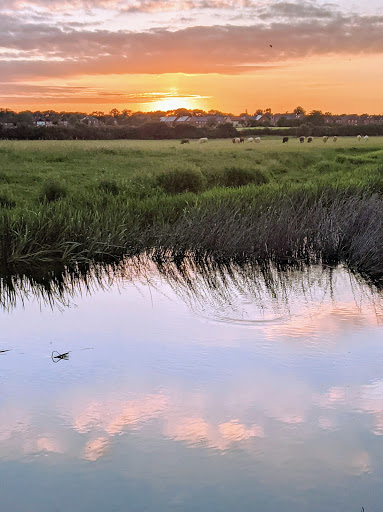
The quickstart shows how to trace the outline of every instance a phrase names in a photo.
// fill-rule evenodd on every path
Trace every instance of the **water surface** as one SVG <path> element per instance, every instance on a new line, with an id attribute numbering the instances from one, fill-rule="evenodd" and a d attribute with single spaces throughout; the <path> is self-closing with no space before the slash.
<path id="1" fill-rule="evenodd" d="M 383 375 L 383 295 L 340 267 L 335 269 L 317 267 L 281 273 L 272 268 L 261 271 L 253 266 L 177 265 L 127 262 L 117 270 L 106 269 L 83 276 L 69 274 L 62 280 L 3 280 L 0 343 L 0 360 L 0 452 L 1 510 L 40 512 L 45 511 L 202 511 L 263 510 L 325 511 L 380 510 L 383 502 Z M 53 356 L 69 352 L 67 359 Z"/>

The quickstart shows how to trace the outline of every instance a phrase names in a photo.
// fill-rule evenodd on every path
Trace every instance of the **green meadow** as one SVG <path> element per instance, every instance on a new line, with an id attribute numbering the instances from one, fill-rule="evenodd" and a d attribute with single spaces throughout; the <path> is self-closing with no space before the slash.
<path id="1" fill-rule="evenodd" d="M 339 138 L 337 142 L 314 139 L 312 144 L 301 144 L 292 137 L 286 145 L 277 137 L 263 137 L 261 143 L 232 144 L 231 140 L 213 140 L 203 145 L 193 140 L 183 145 L 176 141 L 0 141 L 0 264 L 5 271 L 21 267 L 36 267 L 96 261 L 114 261 L 126 255 L 149 251 L 158 258 L 193 253 L 228 258 L 250 258 L 260 261 L 271 260 L 283 264 L 320 262 L 345 264 L 377 282 L 383 274 L 383 137 L 359 142 L 354 138 Z"/>

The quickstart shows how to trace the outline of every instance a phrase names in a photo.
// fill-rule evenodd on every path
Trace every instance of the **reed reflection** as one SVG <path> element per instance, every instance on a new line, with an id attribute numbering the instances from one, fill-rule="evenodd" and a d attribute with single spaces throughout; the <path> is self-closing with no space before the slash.
<path id="1" fill-rule="evenodd" d="M 5 311 L 20 306 L 33 299 L 42 305 L 63 309 L 79 298 L 116 287 L 122 287 L 127 283 L 159 289 L 165 281 L 177 296 L 195 313 L 217 321 L 247 326 L 268 325 L 277 327 L 284 325 L 284 330 L 299 334 L 310 330 L 308 325 L 324 317 L 333 319 L 335 324 L 340 322 L 354 327 L 365 322 L 365 315 L 361 315 L 362 309 L 367 308 L 370 322 L 381 324 L 383 320 L 383 295 L 378 288 L 340 266 L 333 268 L 326 266 L 291 266 L 277 267 L 272 263 L 260 265 L 252 261 L 217 260 L 193 255 L 179 257 L 153 253 L 131 258 L 113 264 L 80 266 L 41 273 L 30 273 L 0 276 L 0 305 Z M 285 321 L 305 305 L 310 307 L 314 317 L 302 320 L 298 313 L 294 322 L 287 325 Z M 343 295 L 346 287 L 351 292 L 345 301 Z"/>

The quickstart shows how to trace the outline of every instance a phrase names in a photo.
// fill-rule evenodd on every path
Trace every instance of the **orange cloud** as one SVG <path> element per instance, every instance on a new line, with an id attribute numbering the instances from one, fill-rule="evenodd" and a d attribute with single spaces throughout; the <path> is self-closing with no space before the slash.
<path id="1" fill-rule="evenodd" d="M 54 24 L 26 23 L 14 17 L 6 16 L 0 22 L 0 46 L 6 54 L 0 54 L 3 80 L 18 77 L 53 77 L 92 74 L 116 74 L 201 73 L 240 74 L 253 70 L 263 70 L 272 64 L 314 55 L 371 54 L 383 53 L 383 16 L 339 16 L 335 19 L 274 22 L 268 24 L 258 23 L 248 26 L 199 26 L 173 31 L 166 29 L 155 29 L 145 32 L 75 29 L 68 27 L 61 28 Z M 9 51 L 15 52 L 13 59 Z"/>
<path id="2" fill-rule="evenodd" d="M 112 106 L 149 110 L 156 94 L 168 95 L 169 89 L 153 86 L 164 77 L 183 84 L 177 91 L 177 97 L 189 97 L 194 108 L 217 108 L 238 113 L 246 108 L 272 107 L 276 111 L 294 108 L 297 104 L 340 113 L 346 111 L 379 113 L 381 106 L 382 73 L 379 64 L 383 51 L 383 15 L 346 14 L 339 7 L 314 1 L 198 0 L 126 0 L 122 1 L 104 0 L 0 0 L 0 68 L 1 72 L 0 101 L 11 108 L 44 108 L 48 103 L 51 108 L 75 109 L 92 104 L 105 110 Z M 174 11 L 173 19 L 154 13 Z M 131 84 L 137 82 L 139 76 L 144 87 L 134 88 Z M 82 90 L 77 82 L 88 80 Z M 98 88 L 93 84 L 104 81 L 104 87 Z M 136 30 L 126 30 L 125 26 L 137 26 Z"/>
<path id="3" fill-rule="evenodd" d="M 100 437 L 90 442 L 85 446 L 84 453 L 84 458 L 90 461 L 95 461 L 104 455 L 105 455 L 108 450 L 109 446 L 109 440 L 104 437 Z"/>

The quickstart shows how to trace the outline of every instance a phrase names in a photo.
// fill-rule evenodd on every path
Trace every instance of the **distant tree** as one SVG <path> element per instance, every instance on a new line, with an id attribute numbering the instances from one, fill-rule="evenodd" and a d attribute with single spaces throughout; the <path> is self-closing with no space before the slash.
<path id="1" fill-rule="evenodd" d="M 121 115 L 121 113 L 118 109 L 114 108 L 111 111 L 110 109 L 109 115 L 113 117 L 117 117 Z"/>
<path id="2" fill-rule="evenodd" d="M 193 109 L 192 111 L 192 115 L 196 117 L 199 117 L 207 115 L 205 114 L 207 113 L 203 110 L 199 109 Z M 213 115 L 215 114 L 210 114 Z"/>
<path id="3" fill-rule="evenodd" d="M 217 138 L 229 138 L 237 136 L 239 132 L 233 127 L 232 123 L 225 123 L 218 125 L 217 128 L 216 127 L 215 132 Z"/>
<path id="4" fill-rule="evenodd" d="M 208 128 L 209 127 L 213 127 L 217 125 L 217 119 L 214 117 L 209 117 L 206 124 Z"/>
<path id="5" fill-rule="evenodd" d="M 270 108 L 266 108 L 264 111 L 265 114 L 272 114 L 272 109 Z"/>
<path id="6" fill-rule="evenodd" d="M 32 126 L 33 124 L 33 115 L 31 111 L 25 111 L 18 113 L 16 116 L 16 120 L 17 124 L 21 124 L 27 126 Z"/>
<path id="7" fill-rule="evenodd" d="M 306 110 L 301 106 L 299 106 L 295 108 L 293 112 L 296 116 L 304 115 L 306 114 Z"/>
<path id="8" fill-rule="evenodd" d="M 208 111 L 208 114 L 211 115 L 216 116 L 225 117 L 228 115 L 218 110 L 212 109 Z"/>
<path id="9" fill-rule="evenodd" d="M 257 109 L 254 115 L 263 115 L 263 110 L 261 109 Z"/>
<path id="10" fill-rule="evenodd" d="M 306 116 L 305 121 L 315 126 L 322 125 L 326 122 L 325 121 L 324 114 L 319 110 L 313 110 Z"/>
<path id="11" fill-rule="evenodd" d="M 47 110 L 42 113 L 42 114 L 45 119 L 55 124 L 59 121 L 60 117 L 58 113 L 55 111 L 51 110 Z"/>
<path id="12" fill-rule="evenodd" d="M 181 117 L 182 116 L 190 116 L 191 114 L 192 113 L 188 110 L 184 108 L 181 108 L 174 110 L 174 115 Z"/>
<path id="13" fill-rule="evenodd" d="M 105 118 L 105 124 L 108 126 L 114 126 L 116 125 L 116 121 L 115 117 L 111 116 Z"/>
<path id="14" fill-rule="evenodd" d="M 13 111 L 9 109 L 2 109 L 4 108 L 0 109 L 0 122 L 12 122 L 14 121 L 16 117 L 16 113 Z"/>
<path id="15" fill-rule="evenodd" d="M 172 138 L 172 134 L 174 133 L 174 128 L 167 125 L 167 124 L 159 122 L 154 122 L 152 123 L 148 123 L 144 124 L 139 128 L 140 132 L 139 133 L 141 138 L 148 139 L 155 139 L 159 140 L 164 139 L 168 139 Z"/>
<path id="16" fill-rule="evenodd" d="M 68 124 L 71 126 L 75 126 L 78 121 L 79 121 L 78 117 L 74 114 L 73 114 L 69 116 L 68 120 Z"/>

